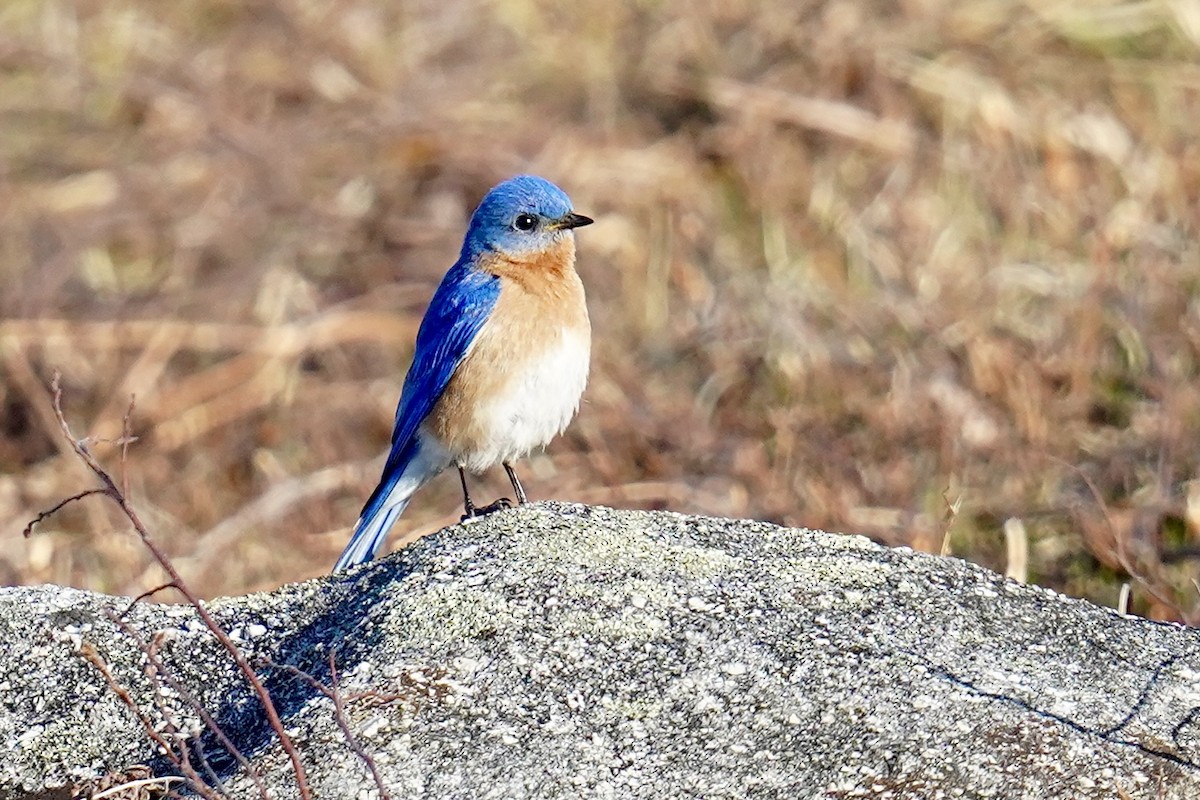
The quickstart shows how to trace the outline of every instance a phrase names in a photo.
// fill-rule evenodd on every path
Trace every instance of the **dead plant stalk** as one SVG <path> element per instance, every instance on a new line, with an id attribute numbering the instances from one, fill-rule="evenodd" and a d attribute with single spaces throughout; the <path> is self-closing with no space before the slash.
<path id="1" fill-rule="evenodd" d="M 54 414 L 62 433 L 77 457 L 88 467 L 101 484 L 100 494 L 104 494 L 117 506 L 130 522 L 143 544 L 170 578 L 165 587 L 175 588 L 195 610 L 203 623 L 230 655 L 260 701 L 269 723 L 290 761 L 295 774 L 297 789 L 302 800 L 311 800 L 311 793 L 307 783 L 305 770 L 294 745 L 286 731 L 268 691 L 237 646 L 210 614 L 198 596 L 190 589 L 167 556 L 154 541 L 124 492 L 87 448 L 86 441 L 76 438 L 72 432 L 62 409 L 61 373 L 55 371 L 51 384 Z M 121 441 L 128 440 L 129 413 L 125 418 L 126 431 Z M 25 529 L 26 537 L 32 533 L 33 523 Z M 97 491 L 78 494 L 76 500 Z"/>

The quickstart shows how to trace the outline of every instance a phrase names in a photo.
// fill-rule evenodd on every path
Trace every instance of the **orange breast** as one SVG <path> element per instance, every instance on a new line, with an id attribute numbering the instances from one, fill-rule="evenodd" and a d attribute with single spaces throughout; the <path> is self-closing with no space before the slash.
<path id="1" fill-rule="evenodd" d="M 491 401 L 501 396 L 544 360 L 545 354 L 561 344 L 565 332 L 572 332 L 583 341 L 585 357 L 591 333 L 582 283 L 573 267 L 574 247 L 572 237 L 564 236 L 562 246 L 535 259 L 521 261 L 492 259 L 485 267 L 502 278 L 502 289 L 495 308 L 425 422 L 425 427 L 460 461 L 497 448 L 496 437 L 505 435 L 488 412 Z"/>

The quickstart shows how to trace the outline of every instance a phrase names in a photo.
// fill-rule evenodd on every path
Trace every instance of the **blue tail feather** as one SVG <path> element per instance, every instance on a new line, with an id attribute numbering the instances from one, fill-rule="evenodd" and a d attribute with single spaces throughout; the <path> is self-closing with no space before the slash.
<path id="1" fill-rule="evenodd" d="M 385 540 L 387 535 L 395 521 L 402 513 L 407 504 L 406 500 L 401 504 L 387 508 L 383 513 L 369 519 L 361 520 L 352 537 L 332 571 L 336 572 L 365 563 L 373 559 Z"/>
<path id="2" fill-rule="evenodd" d="M 332 571 L 337 572 L 367 562 L 375 557 L 392 526 L 407 506 L 413 492 L 440 469 L 427 474 L 428 470 L 419 463 L 420 443 L 419 437 L 413 437 L 404 447 L 392 451 L 384 468 L 381 481 L 365 504 L 350 540 Z M 411 474 L 414 466 L 418 467 L 419 474 Z"/>

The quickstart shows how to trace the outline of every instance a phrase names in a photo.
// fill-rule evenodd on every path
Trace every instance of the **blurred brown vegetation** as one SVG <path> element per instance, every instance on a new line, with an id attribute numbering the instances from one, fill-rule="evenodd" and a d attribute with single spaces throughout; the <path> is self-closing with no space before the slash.
<path id="1" fill-rule="evenodd" d="M 637 2 L 567 6 L 550 0 L 378 3 L 365 0 L 8 0 L 0 10 L 0 583 L 54 582 L 131 593 L 162 582 L 134 537 L 98 500 L 74 505 L 25 542 L 18 531 L 37 510 L 92 484 L 58 436 L 44 388 L 53 369 L 63 370 L 68 415 L 77 432 L 116 436 L 131 393 L 138 399 L 127 475 L 142 515 L 201 594 L 244 592 L 327 571 L 377 476 L 417 322 L 483 191 L 509 174 L 528 170 L 554 179 L 597 224 L 578 236 L 597 343 L 585 405 L 570 432 L 522 469 L 532 496 L 757 518 L 867 534 L 886 543 L 947 551 L 1110 606 L 1130 580 L 1135 612 L 1197 622 L 1200 468 L 1200 237 L 1200 3 L 1012 2 Z M 451 475 L 426 489 L 400 522 L 394 544 L 456 520 L 461 500 Z M 478 492 L 497 496 L 507 485 L 500 470 Z M 95 445 L 115 467 L 115 448 Z"/>

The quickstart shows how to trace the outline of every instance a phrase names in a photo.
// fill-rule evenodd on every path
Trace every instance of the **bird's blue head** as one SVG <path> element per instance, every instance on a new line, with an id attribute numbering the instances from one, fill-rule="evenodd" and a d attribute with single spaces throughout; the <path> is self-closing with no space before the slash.
<path id="1" fill-rule="evenodd" d="M 489 191 L 473 214 L 463 247 L 463 257 L 482 255 L 490 251 L 518 259 L 544 252 L 564 236 L 570 236 L 571 229 L 591 224 L 593 219 L 573 213 L 571 202 L 565 192 L 551 182 L 536 176 L 520 175 L 502 182 Z"/>

